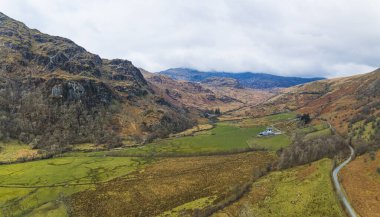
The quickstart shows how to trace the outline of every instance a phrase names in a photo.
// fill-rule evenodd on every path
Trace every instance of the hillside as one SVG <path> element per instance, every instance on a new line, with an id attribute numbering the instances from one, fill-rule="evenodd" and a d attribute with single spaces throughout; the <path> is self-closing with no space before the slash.
<path id="1" fill-rule="evenodd" d="M 261 89 L 276 88 L 280 88 L 289 87 L 305 83 L 325 79 L 323 78 L 311 78 L 289 77 L 278 76 L 269 74 L 260 73 L 244 72 L 240 73 L 218 72 L 204 72 L 192 69 L 182 68 L 172 68 L 158 73 L 165 75 L 177 80 L 182 80 L 194 82 L 202 82 L 209 83 L 218 78 L 229 78 L 229 84 L 233 78 L 237 81 L 233 82 L 232 83 L 236 83 L 235 85 L 247 88 Z"/>
<path id="2" fill-rule="evenodd" d="M 348 77 L 318 81 L 289 88 L 282 90 L 282 93 L 272 98 L 265 103 L 255 107 L 246 107 L 234 112 L 232 115 L 239 116 L 251 115 L 255 116 L 292 110 L 301 113 L 308 113 L 315 117 L 326 119 L 341 133 L 346 134 L 350 132 L 357 137 L 362 137 L 365 133 L 369 133 L 367 140 L 375 140 L 375 136 L 380 134 L 376 127 L 380 116 L 380 70 L 376 70 L 370 73 Z M 357 132 L 353 130 L 357 128 Z"/>
<path id="3" fill-rule="evenodd" d="M 137 68 L 130 61 L 118 59 L 110 60 L 101 58 L 97 55 L 90 53 L 70 40 L 65 38 L 44 34 L 34 29 L 30 29 L 22 23 L 12 19 L 1 13 L 0 15 L 0 140 L 17 139 L 36 147 L 62 151 L 72 144 L 89 142 L 99 144 L 106 143 L 113 146 L 119 145 L 123 142 L 127 144 L 148 140 L 190 127 L 194 122 L 187 117 L 185 110 L 169 103 L 155 93 Z"/>
<path id="4" fill-rule="evenodd" d="M 172 79 L 170 77 L 158 74 L 148 72 L 142 69 L 140 69 L 146 79 L 151 85 L 156 87 L 155 90 L 161 94 L 166 100 L 176 104 L 181 105 L 187 108 L 191 108 L 202 111 L 219 109 L 223 112 L 236 109 L 246 105 L 256 105 L 263 102 L 275 94 L 274 91 L 257 90 L 237 87 L 229 82 L 217 85 L 206 83 L 198 83 Z"/>

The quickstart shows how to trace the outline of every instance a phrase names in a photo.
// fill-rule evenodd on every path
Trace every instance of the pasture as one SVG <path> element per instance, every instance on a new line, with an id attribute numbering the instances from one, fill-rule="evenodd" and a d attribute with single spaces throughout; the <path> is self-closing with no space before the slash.
<path id="1" fill-rule="evenodd" d="M 282 171 L 273 172 L 268 175 L 263 177 L 253 184 L 250 192 L 237 202 L 227 207 L 221 211 L 213 215 L 213 217 L 236 216 L 342 216 L 346 216 L 341 209 L 337 198 L 334 193 L 332 184 L 330 178 L 330 174 L 332 166 L 332 161 L 328 159 L 323 159 L 308 165 L 300 166 Z"/>
<path id="2" fill-rule="evenodd" d="M 35 211 L 38 208 L 51 212 L 53 210 L 46 208 L 56 206 L 59 211 L 63 209 L 62 205 L 52 204 L 47 204 L 48 202 L 57 201 L 64 201 L 66 197 L 74 193 L 87 189 L 92 188 L 97 184 L 108 181 L 114 178 L 127 175 L 146 163 L 146 160 L 134 158 L 91 157 L 63 157 L 44 160 L 0 166 L 0 209 L 5 217 L 10 213 L 14 216 L 23 216 Z"/>

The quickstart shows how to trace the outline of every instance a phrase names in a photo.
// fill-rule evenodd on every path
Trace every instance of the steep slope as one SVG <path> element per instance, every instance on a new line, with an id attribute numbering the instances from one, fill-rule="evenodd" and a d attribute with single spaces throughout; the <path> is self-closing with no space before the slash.
<path id="1" fill-rule="evenodd" d="M 260 73 L 245 72 L 239 73 L 217 72 L 204 72 L 192 69 L 182 68 L 174 68 L 159 72 L 161 74 L 166 75 L 174 79 L 178 80 L 182 80 L 194 82 L 210 82 L 209 78 L 226 78 L 235 79 L 238 83 L 238 85 L 244 87 L 249 88 L 260 89 L 277 88 L 290 87 L 296 85 L 323 79 L 324 78 L 311 78 L 289 77 L 277 76 L 275 75 Z"/>
<path id="2" fill-rule="evenodd" d="M 158 136 L 164 136 L 173 131 L 182 130 L 192 125 L 192 121 L 186 117 L 186 112 L 180 107 L 176 107 L 155 94 L 140 72 L 130 61 L 117 59 L 113 60 L 102 59 L 97 55 L 90 53 L 70 40 L 60 37 L 44 34 L 34 29 L 30 29 L 22 23 L 12 19 L 1 13 L 0 15 L 0 139 L 15 138 L 31 144 L 36 147 L 43 147 L 61 151 L 71 144 L 84 142 L 107 143 L 114 145 L 120 144 L 121 140 L 132 142 L 140 142 Z"/>
<path id="3" fill-rule="evenodd" d="M 318 117 L 326 119 L 341 133 L 347 134 L 354 125 L 359 122 L 365 122 L 370 123 L 375 122 L 380 116 L 380 69 L 370 73 L 348 77 L 318 81 L 289 88 L 282 91 L 282 93 L 272 98 L 267 102 L 261 105 L 254 107 L 247 107 L 235 112 L 234 115 L 254 115 L 254 116 L 292 110 L 301 113 L 309 113 L 314 117 Z"/>
<path id="4" fill-rule="evenodd" d="M 160 89 L 166 100 L 176 104 L 184 105 L 187 108 L 192 108 L 203 111 L 210 110 L 214 110 L 218 108 L 223 112 L 236 109 L 246 105 L 256 105 L 263 102 L 274 95 L 273 91 L 258 90 L 242 88 L 235 85 L 237 84 L 234 79 L 229 79 L 217 78 L 208 81 L 211 83 L 197 83 L 179 80 L 175 80 L 167 76 L 151 73 L 141 69 L 145 78 L 153 85 Z"/>

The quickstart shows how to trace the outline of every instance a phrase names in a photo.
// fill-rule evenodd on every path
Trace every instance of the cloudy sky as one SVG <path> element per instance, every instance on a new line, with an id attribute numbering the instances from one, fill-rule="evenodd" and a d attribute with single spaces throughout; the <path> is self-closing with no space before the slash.
<path id="1" fill-rule="evenodd" d="M 380 0 L 224 0 L 0 0 L 0 11 L 45 33 L 66 37 L 71 39 L 88 50 L 105 58 L 122 58 L 130 60 L 137 66 L 154 72 L 174 67 L 189 67 L 201 70 L 212 70 L 238 72 L 243 71 L 265 72 L 274 74 L 310 77 L 317 76 L 334 77 L 368 72 L 380 66 Z"/>

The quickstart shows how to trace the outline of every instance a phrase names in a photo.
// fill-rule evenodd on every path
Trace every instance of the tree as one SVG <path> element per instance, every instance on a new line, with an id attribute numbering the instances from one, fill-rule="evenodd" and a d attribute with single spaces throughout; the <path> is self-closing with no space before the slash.
<path id="1" fill-rule="evenodd" d="M 311 119 L 309 114 L 302 114 L 300 117 L 300 121 L 304 123 L 305 124 L 306 124 L 310 123 Z"/>
<path id="2" fill-rule="evenodd" d="M 214 112 L 214 114 L 219 115 L 221 114 L 220 108 L 216 108 Z"/>

